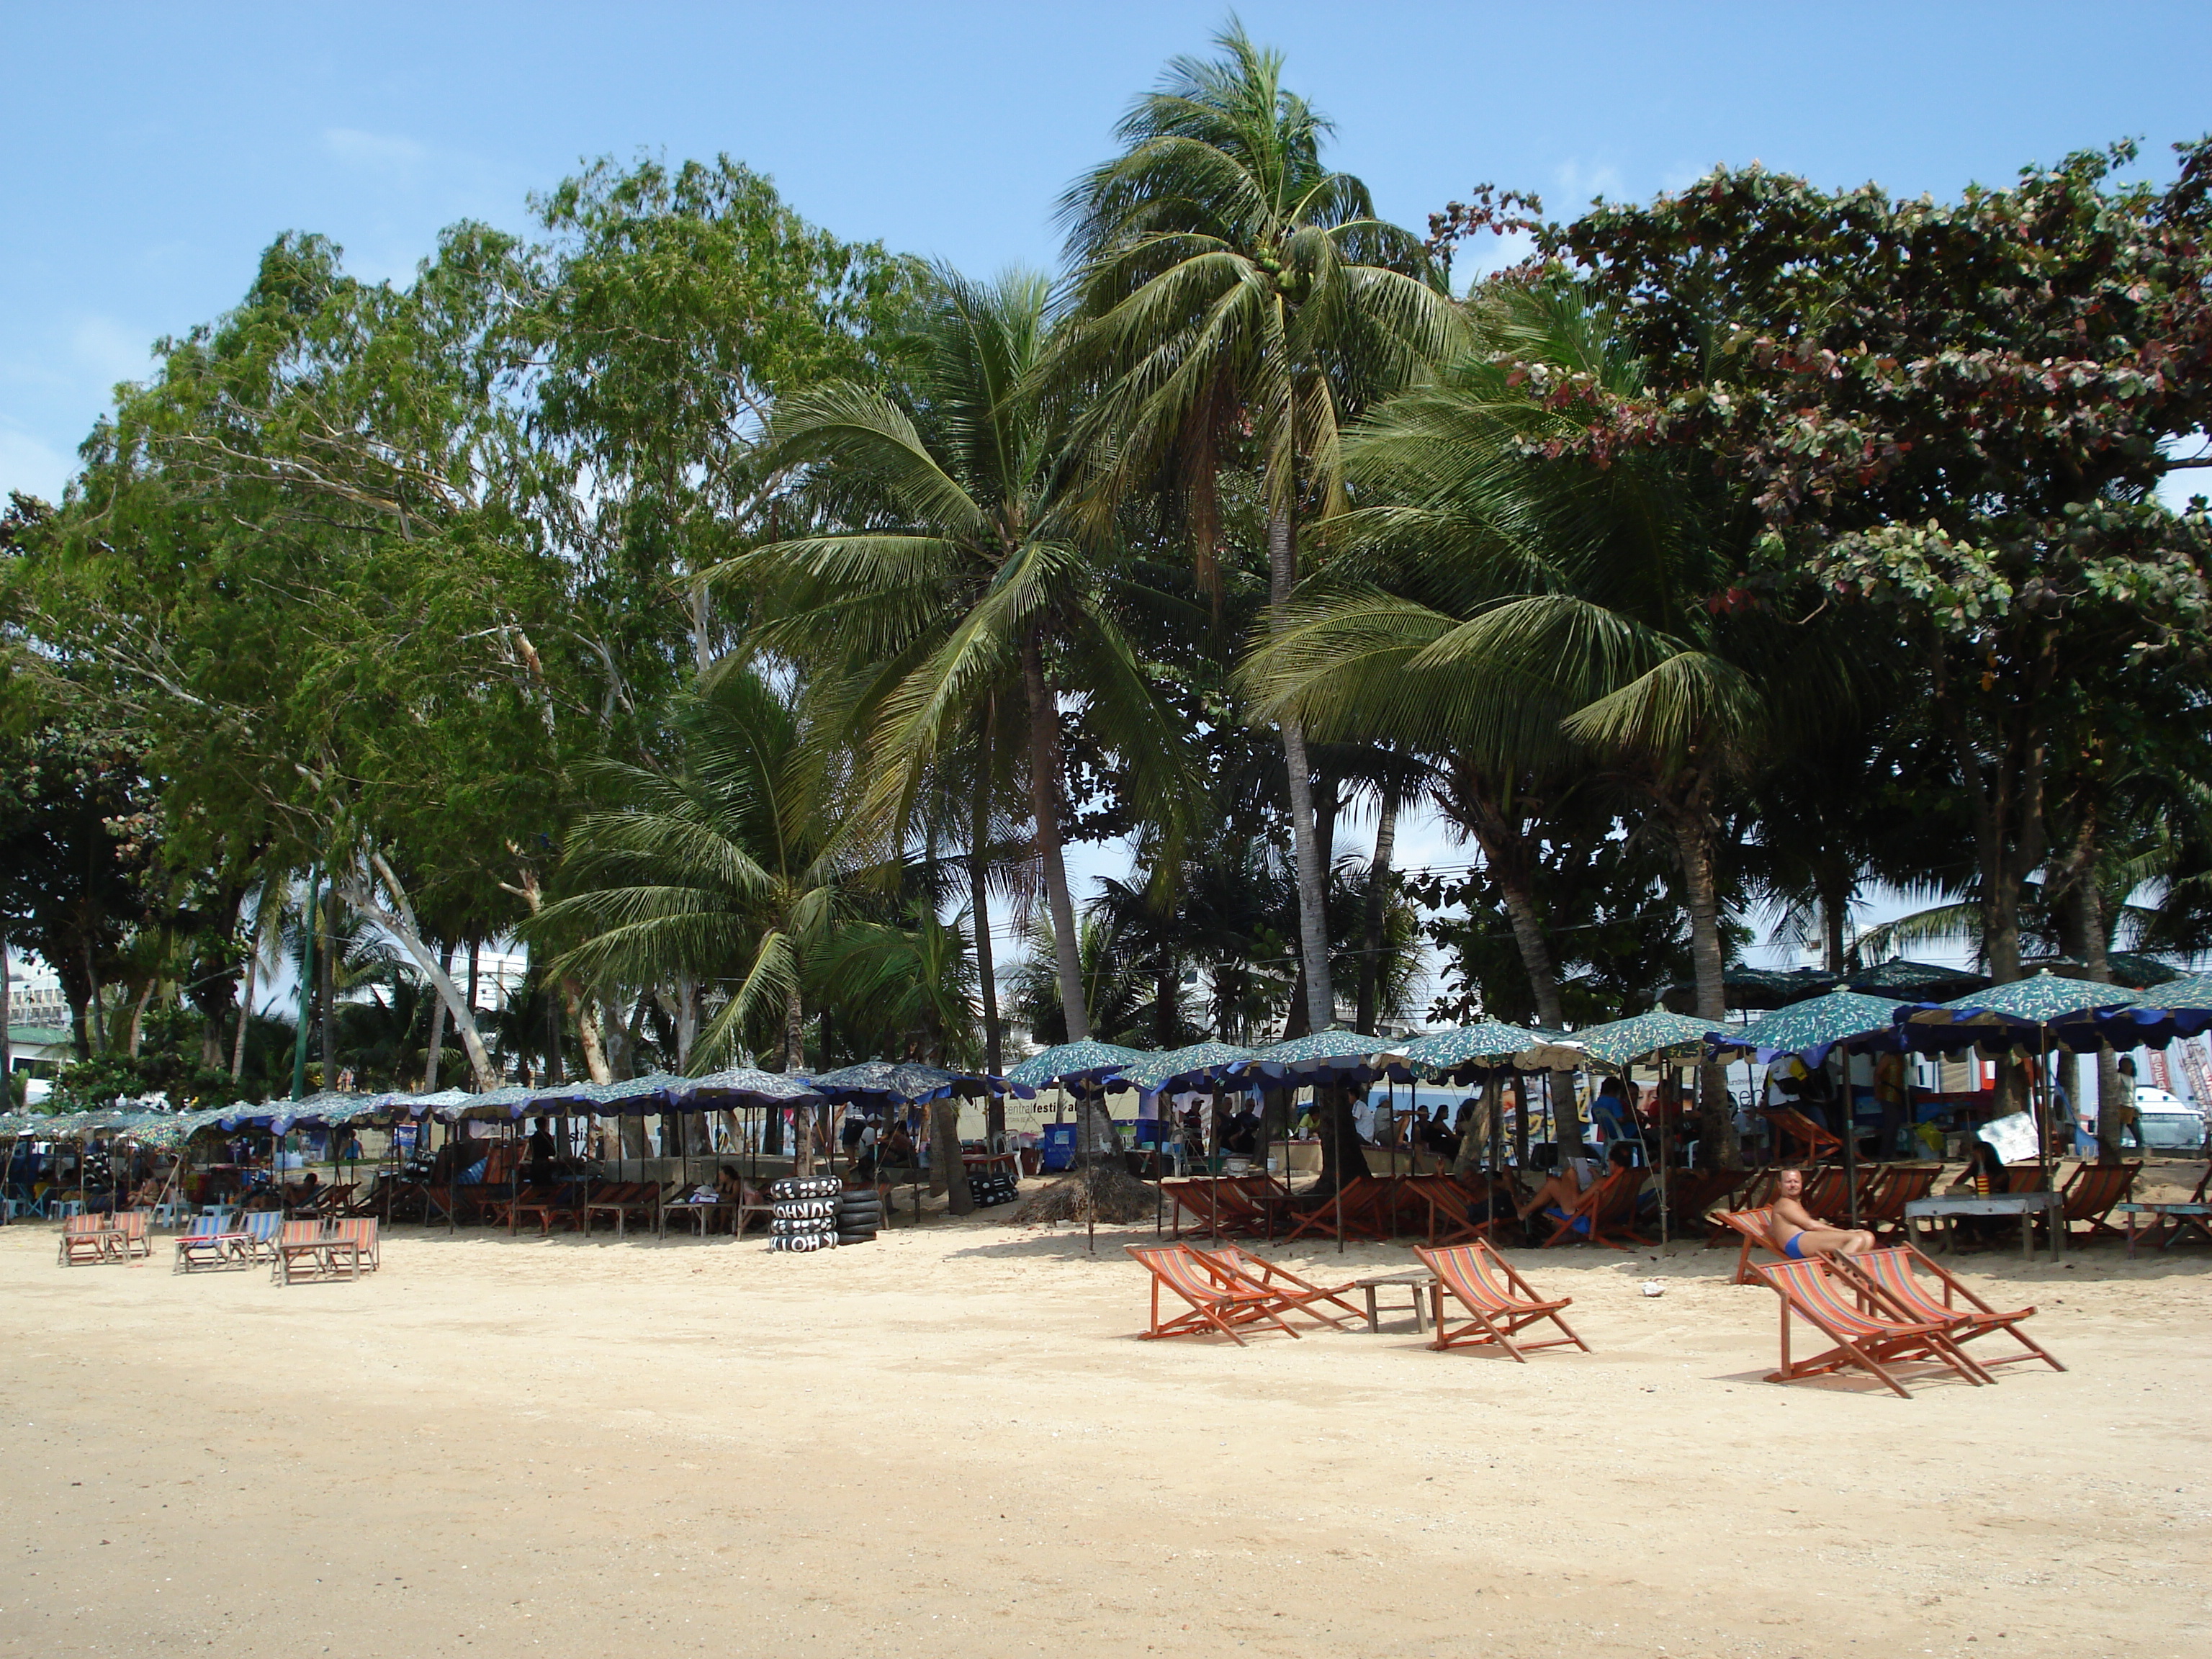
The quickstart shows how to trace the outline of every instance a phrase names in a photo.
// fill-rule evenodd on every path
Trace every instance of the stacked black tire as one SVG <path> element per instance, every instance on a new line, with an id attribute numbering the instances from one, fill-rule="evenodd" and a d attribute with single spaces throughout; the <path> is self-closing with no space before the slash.
<path id="1" fill-rule="evenodd" d="M 882 1223 L 881 1202 L 874 1188 L 845 1190 L 836 1200 L 836 1237 L 840 1246 L 872 1242 Z"/>
<path id="2" fill-rule="evenodd" d="M 1018 1194 L 1016 1177 L 1010 1174 L 994 1171 L 971 1174 L 969 1178 L 971 1194 L 977 1206 L 981 1209 L 1018 1201 Z"/>
<path id="3" fill-rule="evenodd" d="M 773 1207 L 769 1245 L 771 1250 L 800 1253 L 837 1247 L 839 1243 L 838 1197 L 843 1184 L 837 1178 L 825 1177 L 784 1177 L 771 1182 L 769 1194 Z"/>

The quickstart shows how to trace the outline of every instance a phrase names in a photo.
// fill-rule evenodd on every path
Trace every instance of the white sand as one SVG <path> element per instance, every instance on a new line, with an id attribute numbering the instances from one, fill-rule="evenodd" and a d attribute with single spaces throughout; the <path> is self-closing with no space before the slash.
<path id="1" fill-rule="evenodd" d="M 1775 1297 L 1726 1282 L 1732 1251 L 1519 1253 L 1539 1286 L 1566 1293 L 1593 1355 L 1547 1352 L 1528 1363 L 1424 1349 L 1401 1302 L 1382 1333 L 1140 1343 L 1146 1280 L 1113 1233 L 1017 1231 L 979 1216 L 811 1257 L 771 1256 L 753 1242 L 529 1240 L 394 1229 L 380 1275 L 362 1283 L 275 1288 L 264 1272 L 172 1278 L 166 1235 L 149 1264 L 59 1271 L 49 1225 L 0 1229 L 0 1344 L 9 1534 L 0 1582 L 0 1653 L 297 1655 L 306 1654 L 1177 1655 L 2181 1655 L 2212 1653 L 2205 1568 L 2212 1560 L 2212 1251 L 2125 1262 L 2113 1245 L 2027 1268 L 2014 1254 L 1964 1258 L 1994 1300 L 2041 1304 L 2036 1332 L 2073 1370 L 2008 1365 L 1995 1389 L 1931 1378 L 1906 1402 L 1862 1382 L 1774 1387 Z M 1292 1255 L 1331 1279 L 1411 1265 L 1403 1248 Z"/>

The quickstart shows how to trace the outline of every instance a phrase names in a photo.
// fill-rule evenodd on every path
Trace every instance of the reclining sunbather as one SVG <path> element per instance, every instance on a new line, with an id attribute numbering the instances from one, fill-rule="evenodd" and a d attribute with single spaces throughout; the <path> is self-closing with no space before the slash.
<path id="1" fill-rule="evenodd" d="M 1804 1179 L 1802 1170 L 1790 1166 L 1779 1172 L 1778 1194 L 1770 1205 L 1770 1231 L 1775 1245 L 1791 1259 L 1802 1260 L 1811 1255 L 1833 1254 L 1856 1255 L 1874 1249 L 1876 1242 L 1872 1231 L 1838 1228 L 1812 1215 L 1801 1202 Z"/>
<path id="2" fill-rule="evenodd" d="M 1519 1208 L 1517 1214 L 1524 1224 L 1539 1212 L 1554 1222 L 1565 1221 L 1585 1189 L 1580 1160 L 1566 1159 L 1562 1169 L 1546 1179 L 1528 1202 Z M 1628 1143 L 1616 1143 L 1608 1157 L 1609 1172 L 1632 1165 L 1633 1152 Z M 1588 1233 L 1588 1222 L 1577 1222 L 1577 1233 Z"/>

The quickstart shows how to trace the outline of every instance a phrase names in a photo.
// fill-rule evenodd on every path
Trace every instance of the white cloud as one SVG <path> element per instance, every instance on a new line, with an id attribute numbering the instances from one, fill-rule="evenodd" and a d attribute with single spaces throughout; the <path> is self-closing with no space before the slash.
<path id="1" fill-rule="evenodd" d="M 1618 168 L 1609 164 L 1586 163 L 1578 158 L 1568 158 L 1553 170 L 1560 191 L 1577 206 L 1595 197 L 1619 197 L 1623 191 L 1623 181 Z"/>
<path id="2" fill-rule="evenodd" d="M 353 128 L 328 128 L 321 135 L 325 149 L 342 162 L 368 170 L 388 173 L 404 173 L 410 171 L 429 158 L 428 147 L 403 136 L 379 134 Z"/>
<path id="3" fill-rule="evenodd" d="M 118 380 L 143 379 L 148 374 L 150 360 L 151 337 L 108 317 L 92 313 L 81 318 L 70 331 L 70 349 L 74 360 L 91 376 L 97 376 L 103 392 Z"/>
<path id="4" fill-rule="evenodd" d="M 20 431 L 0 428 L 0 495 L 14 489 L 58 502 L 68 478 L 75 472 L 75 459 L 39 439 Z"/>

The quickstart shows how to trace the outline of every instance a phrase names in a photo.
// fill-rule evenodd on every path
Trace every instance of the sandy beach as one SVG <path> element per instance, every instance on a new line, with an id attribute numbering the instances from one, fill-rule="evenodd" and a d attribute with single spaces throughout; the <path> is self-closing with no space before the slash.
<path id="1" fill-rule="evenodd" d="M 264 1271 L 173 1278 L 166 1235 L 148 1262 L 59 1271 L 51 1225 L 0 1229 L 0 1315 L 11 1534 L 0 1579 L 0 1653 L 125 1655 L 207 1649 L 238 1659 L 306 1654 L 1177 1655 L 2193 1655 L 2212 1651 L 2204 1564 L 2212 1559 L 2212 1273 L 2201 1248 L 2128 1262 L 2112 1244 L 2029 1267 L 2005 1251 L 1961 1258 L 1972 1282 L 2002 1305 L 2039 1304 L 2035 1330 L 2071 1370 L 2007 1365 L 1993 1389 L 1929 1377 L 1908 1402 L 1862 1382 L 1775 1388 L 1776 1297 L 1731 1284 L 1724 1250 L 1515 1252 L 1597 1352 L 1507 1358 L 1426 1350 L 1402 1299 L 1385 1304 L 1382 1333 L 1143 1343 L 1146 1279 L 1121 1248 L 1138 1230 L 1014 1230 L 984 1216 L 887 1231 L 874 1245 L 794 1258 L 738 1241 L 524 1239 L 393 1228 L 373 1279 L 277 1289 Z M 1285 1256 L 1332 1282 L 1413 1264 L 1406 1248 L 1327 1246 Z"/>

